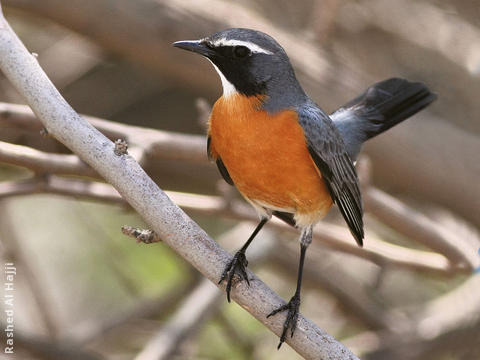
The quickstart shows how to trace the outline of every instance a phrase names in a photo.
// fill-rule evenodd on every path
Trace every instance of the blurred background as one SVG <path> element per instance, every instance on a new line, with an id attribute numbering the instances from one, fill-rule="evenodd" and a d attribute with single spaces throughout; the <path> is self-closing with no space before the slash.
<path id="1" fill-rule="evenodd" d="M 480 3 L 475 0 L 366 0 L 242 1 L 202 0 L 190 1 L 168 0 L 3 0 L 2 4 L 7 20 L 69 103 L 80 113 L 107 120 L 92 123 L 111 138 L 127 138 L 131 152 L 162 189 L 223 246 L 232 251 L 240 247 L 254 227 L 255 214 L 240 198 L 234 189 L 223 183 L 215 167 L 206 160 L 205 124 L 209 108 L 221 93 L 221 82 L 206 60 L 171 47 L 172 41 L 198 38 L 229 27 L 249 27 L 268 32 L 284 46 L 305 89 L 318 104 L 330 113 L 375 82 L 394 76 L 425 82 L 439 97 L 428 109 L 368 143 L 359 164 L 366 210 L 366 237 L 364 249 L 358 249 L 337 211 L 333 211 L 317 228 L 317 238 L 308 251 L 301 312 L 364 359 L 480 359 L 480 235 L 480 100 Z M 123 224 L 144 227 L 142 221 L 114 192 L 43 129 L 24 106 L 11 106 L 25 102 L 2 76 L 0 82 L 0 251 L 5 263 L 15 263 L 15 359 L 133 359 L 156 337 L 155 359 L 300 359 L 287 345 L 276 351 L 278 338 L 234 303 L 227 305 L 224 294 L 203 280 L 197 272 L 164 244 L 137 244 L 119 231 Z M 298 254 L 297 234 L 276 222 L 265 229 L 247 252 L 251 269 L 287 300 L 295 289 Z"/>

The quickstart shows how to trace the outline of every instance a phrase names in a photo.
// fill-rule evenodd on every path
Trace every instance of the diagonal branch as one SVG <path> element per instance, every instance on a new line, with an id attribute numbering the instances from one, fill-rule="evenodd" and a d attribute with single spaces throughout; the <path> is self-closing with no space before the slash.
<path id="1" fill-rule="evenodd" d="M 453 264 L 464 266 L 471 270 L 477 266 L 478 262 L 478 257 L 473 247 L 469 246 L 451 231 L 441 224 L 437 223 L 418 211 L 406 205 L 400 201 L 376 188 L 370 187 L 364 193 L 364 199 L 367 209 L 385 224 L 390 226 L 398 231 L 433 250 L 445 255 Z"/>
<path id="2" fill-rule="evenodd" d="M 182 302 L 179 310 L 175 313 L 170 321 L 164 325 L 152 339 L 150 339 L 146 346 L 135 358 L 135 360 L 160 360 L 171 359 L 173 354 L 176 352 L 181 343 L 200 327 L 199 326 L 218 312 L 223 299 L 217 288 L 205 278 Z"/>
<path id="3" fill-rule="evenodd" d="M 81 349 L 75 344 L 64 341 L 53 341 L 44 337 L 31 335 L 15 329 L 15 346 L 18 346 L 19 352 L 16 348 L 15 351 L 17 355 L 22 354 L 22 350 L 26 351 L 37 359 L 52 360 L 61 360 L 65 359 L 74 360 L 102 360 L 103 358 L 99 355 L 91 351 Z M 6 326 L 6 323 L 0 323 L 0 326 L 3 330 Z M 11 358 L 21 358 L 15 355 Z"/>
<path id="4" fill-rule="evenodd" d="M 28 103 L 50 133 L 80 157 L 116 188 L 119 192 L 165 242 L 214 283 L 220 278 L 222 269 L 231 257 L 160 190 L 130 155 L 115 156 L 113 143 L 76 113 L 62 97 L 39 66 L 35 57 L 30 54 L 12 30 L 2 14 L 0 21 L 0 67 L 19 93 L 25 96 Z M 288 338 L 287 343 L 307 359 L 357 359 L 350 351 L 332 337 L 301 315 L 298 320 L 298 330 L 293 338 Z M 281 334 L 284 316 L 266 319 L 266 315 L 273 309 L 284 303 L 282 299 L 250 272 L 251 279 L 249 288 L 244 283 L 232 290 L 233 299 L 276 334 Z"/>
<path id="5" fill-rule="evenodd" d="M 62 337 L 62 341 L 75 344 L 79 346 L 84 346 L 93 341 L 103 336 L 111 330 L 126 324 L 130 321 L 141 318 L 149 318 L 154 316 L 159 317 L 166 316 L 191 290 L 199 281 L 198 276 L 185 281 L 185 283 L 180 284 L 176 284 L 175 288 L 171 290 L 166 294 L 159 295 L 138 301 L 135 305 L 120 312 L 115 314 L 110 314 L 105 319 L 94 321 L 92 320 L 72 328 Z"/>
<path id="6" fill-rule="evenodd" d="M 200 329 L 202 324 L 217 313 L 220 309 L 222 303 L 223 297 L 216 287 L 211 284 L 207 279 L 200 282 L 182 302 L 177 310 L 168 321 L 148 342 L 144 349 L 137 355 L 136 360 L 155 360 L 171 359 L 182 343 Z M 239 234 L 245 235 L 244 226 L 241 224 L 221 235 L 219 242 L 222 243 L 235 241 L 239 238 Z M 267 255 L 273 246 L 271 240 L 267 245 L 262 247 L 256 246 L 250 259 L 256 262 Z M 249 233 L 250 229 L 246 231 Z"/>
<path id="7" fill-rule="evenodd" d="M 423 304 L 414 306 L 410 309 L 408 318 L 401 322 L 395 331 L 385 329 L 375 332 L 370 332 L 357 335 L 347 341 L 347 343 L 361 353 L 365 354 L 362 358 L 375 360 L 380 359 L 416 359 L 439 358 L 439 356 L 428 357 L 424 353 L 442 351 L 446 345 L 449 351 L 453 351 L 448 343 L 457 337 L 458 346 L 476 352 L 475 345 L 478 349 L 478 330 L 480 326 L 480 294 L 477 290 L 480 285 L 480 275 L 474 274 L 454 290 Z M 475 358 L 466 355 L 465 359 Z"/>

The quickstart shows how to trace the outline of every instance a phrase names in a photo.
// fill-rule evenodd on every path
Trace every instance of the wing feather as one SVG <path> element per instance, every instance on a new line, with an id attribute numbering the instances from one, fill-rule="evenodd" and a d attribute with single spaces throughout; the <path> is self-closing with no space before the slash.
<path id="1" fill-rule="evenodd" d="M 224 164 L 220 156 L 212 154 L 211 149 L 211 138 L 209 135 L 207 138 L 207 155 L 210 160 L 215 161 L 218 169 L 223 178 L 228 184 L 233 186 L 234 184 L 227 169 Z"/>
<path id="2" fill-rule="evenodd" d="M 304 131 L 309 152 L 314 162 L 321 173 L 326 183 L 328 189 L 333 200 L 338 206 L 341 213 L 347 223 L 352 234 L 360 246 L 362 246 L 364 237 L 363 222 L 363 211 L 358 179 L 354 165 L 348 154 L 343 140 L 331 119 L 314 104 L 309 102 L 298 109 L 299 118 L 299 122 Z"/>

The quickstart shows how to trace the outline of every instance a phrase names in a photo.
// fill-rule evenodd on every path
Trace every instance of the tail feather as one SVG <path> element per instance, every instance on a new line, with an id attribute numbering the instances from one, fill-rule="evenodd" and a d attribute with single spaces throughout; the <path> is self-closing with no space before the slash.
<path id="1" fill-rule="evenodd" d="M 362 143 L 367 140 L 382 133 L 418 112 L 427 106 L 436 99 L 436 95 L 429 90 L 423 83 L 417 82 L 411 82 L 404 79 L 392 78 L 375 84 L 368 88 L 363 94 L 347 103 L 341 108 L 331 115 L 332 118 L 343 137 L 352 158 L 356 158 Z"/>

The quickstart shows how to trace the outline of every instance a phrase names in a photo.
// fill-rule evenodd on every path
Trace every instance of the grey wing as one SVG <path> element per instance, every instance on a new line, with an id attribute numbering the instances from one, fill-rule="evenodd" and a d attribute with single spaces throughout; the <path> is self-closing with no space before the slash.
<path id="1" fill-rule="evenodd" d="M 322 175 L 332 198 L 339 208 L 342 215 L 347 223 L 352 234 L 360 246 L 362 246 L 364 237 L 363 222 L 363 213 L 361 197 L 358 180 L 355 168 L 345 146 L 343 139 L 330 118 L 324 113 L 313 103 L 309 103 L 297 109 L 299 116 L 299 122 L 303 129 L 305 134 L 308 149 L 312 158 Z"/>

